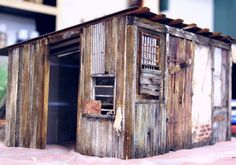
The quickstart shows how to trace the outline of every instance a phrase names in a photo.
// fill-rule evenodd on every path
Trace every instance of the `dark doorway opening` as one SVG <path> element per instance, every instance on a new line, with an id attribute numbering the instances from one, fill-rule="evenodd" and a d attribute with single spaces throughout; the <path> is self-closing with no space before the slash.
<path id="1" fill-rule="evenodd" d="M 62 145 L 66 147 L 75 147 L 76 137 L 77 113 L 77 100 L 80 69 L 80 62 L 79 55 L 76 51 L 63 56 L 50 56 L 50 63 L 49 96 L 48 119 L 47 144 L 57 144 Z"/>

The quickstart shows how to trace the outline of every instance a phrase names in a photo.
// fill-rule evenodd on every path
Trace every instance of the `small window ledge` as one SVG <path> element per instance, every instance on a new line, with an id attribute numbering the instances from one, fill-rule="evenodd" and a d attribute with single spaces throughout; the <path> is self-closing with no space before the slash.
<path id="1" fill-rule="evenodd" d="M 114 120 L 115 118 L 115 116 L 113 115 L 103 115 L 89 114 L 82 114 L 83 117 L 92 118 L 106 119 Z"/>

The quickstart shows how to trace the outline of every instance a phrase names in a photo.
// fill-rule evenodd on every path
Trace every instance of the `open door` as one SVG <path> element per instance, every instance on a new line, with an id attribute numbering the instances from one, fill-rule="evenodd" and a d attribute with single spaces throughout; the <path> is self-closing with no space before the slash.
<path id="1" fill-rule="evenodd" d="M 59 41 L 49 45 L 50 57 L 50 67 L 49 90 L 48 118 L 47 140 L 47 144 L 57 144 L 69 147 L 74 147 L 76 143 L 76 136 L 77 114 L 77 100 L 80 69 L 80 39 L 78 35 L 74 37 Z"/>

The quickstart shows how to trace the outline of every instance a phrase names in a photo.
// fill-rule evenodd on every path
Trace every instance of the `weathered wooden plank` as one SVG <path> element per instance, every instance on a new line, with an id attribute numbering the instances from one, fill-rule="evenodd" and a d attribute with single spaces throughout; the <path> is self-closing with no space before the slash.
<path id="1" fill-rule="evenodd" d="M 19 126 L 19 131 L 20 137 L 19 142 L 19 146 L 24 147 L 29 147 L 29 141 L 28 137 L 30 137 L 30 133 L 28 127 L 28 123 L 31 121 L 28 121 L 28 117 L 27 119 L 29 108 L 29 101 L 30 97 L 28 96 L 29 94 L 29 85 L 30 63 L 30 46 L 31 45 L 27 44 L 21 49 L 21 55 L 19 60 L 20 62 L 19 79 L 19 88 L 18 101 L 20 113 L 19 116 L 20 121 Z"/>
<path id="2" fill-rule="evenodd" d="M 232 66 L 231 68 L 232 64 L 232 58 L 229 57 L 233 54 L 226 50 L 223 50 L 223 56 L 225 56 L 225 63 L 224 63 L 226 68 L 225 73 L 226 71 L 226 79 L 225 88 L 227 89 L 225 89 L 227 97 L 226 98 L 227 117 L 227 135 L 226 139 L 229 140 L 231 140 L 231 107 L 232 91 Z"/>
<path id="3" fill-rule="evenodd" d="M 168 75 L 168 88 L 167 105 L 167 149 L 168 151 L 174 149 L 174 125 L 175 121 L 174 116 L 174 100 L 175 92 L 174 94 L 175 84 L 175 74 L 171 75 Z M 177 43 L 173 36 L 168 35 L 168 44 L 167 42 L 168 58 L 171 59 L 176 59 L 176 53 Z M 170 63 L 169 62 L 168 67 L 172 67 L 176 64 L 174 63 Z"/>
<path id="4" fill-rule="evenodd" d="M 85 56 L 86 45 L 85 38 L 85 34 L 83 33 L 82 32 L 80 36 L 81 40 L 80 45 L 81 49 L 80 60 L 80 72 L 78 93 L 78 97 L 77 112 L 77 122 L 76 139 L 76 150 L 77 152 L 81 152 L 83 150 L 83 146 L 87 144 L 82 140 L 82 136 L 86 130 L 83 126 L 84 126 L 82 122 L 83 104 L 84 95 L 85 87 L 84 77 L 85 75 L 84 70 L 85 72 L 85 60 L 84 62 Z"/>
<path id="5" fill-rule="evenodd" d="M 137 40 L 136 36 L 137 32 L 137 27 L 130 25 L 128 25 L 127 29 L 127 33 L 126 54 L 126 58 L 125 60 L 127 61 L 126 66 L 126 83 L 125 92 L 126 90 L 125 97 L 126 95 L 125 104 L 125 129 L 126 135 L 125 133 L 124 148 L 124 155 L 126 159 L 128 158 L 132 158 L 132 142 L 133 132 L 132 113 L 133 113 L 135 109 L 134 104 L 136 91 L 135 90 L 136 83 L 135 79 L 136 75 L 136 63 L 137 51 L 136 44 Z"/>
<path id="6" fill-rule="evenodd" d="M 84 78 L 83 80 L 81 79 L 82 82 L 84 79 L 84 85 L 85 83 L 84 90 L 84 99 L 92 99 L 91 84 L 92 83 L 91 76 L 91 63 L 92 47 L 91 49 L 92 43 L 92 35 L 91 28 L 93 27 L 88 27 L 84 29 L 84 33 L 83 33 L 85 40 L 84 47 L 85 47 L 83 59 L 84 61 L 83 66 L 84 64 Z"/>
<path id="7" fill-rule="evenodd" d="M 42 143 L 42 140 L 46 138 L 46 137 L 41 136 L 43 128 L 42 127 L 42 123 L 43 121 L 47 123 L 47 121 L 43 120 L 44 106 L 48 105 L 47 102 L 44 103 L 44 56 L 47 56 L 46 51 L 47 53 L 47 47 L 45 43 L 43 42 L 46 40 L 39 40 L 34 46 L 35 52 L 31 52 L 33 56 L 35 56 L 33 63 L 34 63 L 34 76 L 35 74 L 33 81 L 34 86 L 33 103 L 33 111 L 31 119 L 34 119 L 33 114 L 37 114 L 37 118 L 36 123 L 32 122 L 33 129 L 31 130 L 34 135 L 31 135 L 31 148 L 44 148 L 45 144 Z"/>
<path id="8" fill-rule="evenodd" d="M 184 99 L 185 97 L 185 104 L 186 110 L 185 117 L 183 117 L 187 120 L 185 129 L 190 131 L 188 131 L 187 139 L 188 137 L 189 146 L 185 147 L 187 148 L 191 148 L 192 140 L 192 118 L 188 116 L 192 116 L 192 98 L 188 96 L 191 96 L 193 92 L 192 89 L 193 83 L 192 85 L 193 73 L 193 65 L 191 65 L 187 68 L 186 73 L 186 84 L 185 94 Z M 186 58 L 193 60 L 194 59 L 194 55 L 195 45 L 194 43 L 187 40 L 186 41 Z"/>
<path id="9" fill-rule="evenodd" d="M 147 157 L 156 155 L 160 153 L 162 153 L 162 149 L 161 140 L 161 133 L 162 135 L 164 130 L 162 125 L 166 123 L 162 123 L 162 117 L 160 108 L 159 104 L 135 104 L 134 122 L 132 148 L 132 157 L 135 158 Z"/>
<path id="10" fill-rule="evenodd" d="M 152 91 L 160 91 L 161 89 L 161 87 L 156 85 L 145 84 L 141 84 L 141 88 L 144 89 L 146 89 Z"/>
<path id="11" fill-rule="evenodd" d="M 228 63 L 228 58 L 227 51 L 216 47 L 213 47 L 214 59 L 214 70 L 213 74 L 214 78 L 213 84 L 214 84 L 214 100 L 213 119 L 213 143 L 220 141 L 224 141 L 230 137 L 229 133 L 230 131 L 230 127 L 228 123 L 230 123 L 230 119 L 229 119 L 231 108 L 228 107 L 228 100 L 229 94 L 227 93 L 231 93 L 227 90 L 229 89 L 228 84 L 230 82 L 227 82 L 229 78 L 227 77 L 229 76 L 227 66 L 229 66 Z"/>
<path id="12" fill-rule="evenodd" d="M 191 85 L 192 75 L 191 77 L 192 69 L 191 65 L 184 69 L 169 75 L 168 87 L 167 112 L 167 150 L 173 150 L 185 148 L 190 148 L 191 144 L 191 118 L 188 117 L 191 116 L 191 98 L 188 97 L 192 95 Z M 171 68 L 177 65 L 180 61 L 193 60 L 193 44 L 191 41 L 171 36 L 168 36 L 168 51 L 170 55 L 168 58 L 171 59 L 169 63 L 168 67 Z"/>
<path id="13" fill-rule="evenodd" d="M 43 105 L 42 110 L 43 110 L 42 114 L 42 118 L 40 122 L 40 133 L 38 137 L 38 141 L 40 141 L 36 144 L 40 147 L 38 148 L 45 149 L 46 147 L 47 134 L 48 116 L 48 111 L 49 93 L 49 82 L 50 68 L 49 57 L 47 47 L 48 41 L 45 39 L 40 42 L 42 42 L 42 46 L 44 46 L 44 48 L 42 52 L 43 60 L 43 90 Z"/>
<path id="14" fill-rule="evenodd" d="M 155 75 L 151 74 L 147 74 L 141 73 L 140 76 L 140 84 L 142 84 L 155 85 L 160 86 L 161 82 L 162 84 L 163 79 L 162 77 Z"/>
<path id="15" fill-rule="evenodd" d="M 6 120 L 5 139 L 5 144 L 8 146 L 15 146 L 15 141 L 16 121 L 17 104 L 18 88 L 18 79 L 19 59 L 19 48 L 14 48 L 10 50 L 9 49 L 9 54 L 8 73 L 8 91 L 6 105 L 6 110 L 7 108 L 6 115 Z"/>
<path id="16" fill-rule="evenodd" d="M 124 116 L 125 112 L 124 113 L 125 101 L 125 62 L 126 38 L 126 19 L 125 17 L 121 17 L 119 18 L 118 19 L 118 25 L 116 35 L 118 36 L 117 40 L 117 49 L 115 57 L 116 61 L 116 88 L 115 92 L 116 94 L 115 101 L 115 105 L 116 111 L 120 106 L 121 110 L 122 120 L 124 120 Z M 119 134 L 118 135 L 115 131 L 113 136 L 112 140 L 114 145 L 113 146 L 113 156 L 121 158 L 125 158 L 124 153 L 124 133 L 125 135 L 124 126 L 124 122 L 122 122 L 122 124 L 121 128 L 123 132 Z"/>
<path id="17" fill-rule="evenodd" d="M 66 30 L 66 31 L 61 32 L 51 35 L 47 38 L 49 38 L 49 44 L 52 44 L 62 40 L 65 40 L 69 38 L 78 36 L 80 34 L 81 30 L 81 28 L 75 27 L 76 28 Z"/>
<path id="18" fill-rule="evenodd" d="M 145 68 L 146 69 L 141 69 L 141 73 L 142 73 L 146 74 L 144 73 L 157 75 L 159 76 L 162 76 L 162 71 L 160 70 L 156 70 Z"/>
<path id="19" fill-rule="evenodd" d="M 164 32 L 166 32 L 166 29 L 165 25 L 161 24 L 160 23 L 151 21 L 147 19 L 135 17 L 134 22 L 138 27 L 147 29 L 152 30 L 163 33 Z"/>
<path id="20" fill-rule="evenodd" d="M 175 107 L 174 114 L 174 119 L 176 123 L 175 122 L 174 129 L 174 149 L 182 149 L 184 144 L 182 134 L 184 124 L 183 121 L 183 113 L 184 113 L 182 105 L 183 100 L 183 72 L 178 72 L 176 73 L 175 82 L 175 91 L 174 106 Z M 177 51 L 176 58 L 179 62 L 180 61 L 184 60 L 182 56 L 182 54 L 184 47 L 184 40 L 179 38 L 176 38 L 177 42 Z M 187 131 L 186 129 L 185 131 Z"/>
<path id="21" fill-rule="evenodd" d="M 105 73 L 107 73 L 114 74 L 115 72 L 116 63 L 115 58 L 118 50 L 117 49 L 117 39 L 119 35 L 117 32 L 118 19 L 114 17 L 112 19 L 105 22 Z"/>
<path id="22" fill-rule="evenodd" d="M 194 34 L 194 33 L 186 31 L 183 29 L 176 28 L 168 26 L 166 26 L 167 28 L 168 33 L 172 35 L 173 36 L 174 36 L 187 39 L 193 41 L 194 41 L 198 44 L 203 44 L 207 46 L 209 46 L 209 44 L 213 46 L 217 46 L 224 49 L 228 50 L 230 49 L 230 45 L 227 43 L 217 40 L 208 38 L 204 36 Z M 192 25 L 189 27 L 192 28 Z M 188 28 L 188 26 L 185 27 Z"/>

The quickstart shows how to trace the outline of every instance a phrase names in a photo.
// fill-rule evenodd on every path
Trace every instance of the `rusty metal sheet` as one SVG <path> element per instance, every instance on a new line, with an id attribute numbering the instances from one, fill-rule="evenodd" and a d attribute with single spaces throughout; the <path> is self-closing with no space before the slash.
<path id="1" fill-rule="evenodd" d="M 101 114 L 101 101 L 93 100 L 86 100 L 84 104 L 84 113 L 87 114 Z"/>

